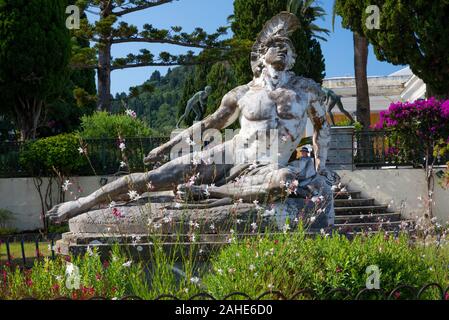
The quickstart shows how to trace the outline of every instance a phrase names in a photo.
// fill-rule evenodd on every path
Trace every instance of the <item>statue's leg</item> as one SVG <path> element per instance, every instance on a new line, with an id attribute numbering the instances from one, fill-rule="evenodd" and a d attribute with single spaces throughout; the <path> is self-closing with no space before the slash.
<path id="1" fill-rule="evenodd" d="M 208 186 L 207 188 L 210 198 L 230 198 L 236 200 L 241 199 L 246 202 L 251 202 L 255 200 L 260 202 L 269 201 L 273 201 L 281 195 L 282 191 L 281 181 L 291 181 L 295 180 L 295 174 L 287 168 L 282 168 L 277 170 L 272 170 L 263 174 L 259 174 L 252 176 L 245 176 L 235 181 L 233 181 L 221 186 Z M 204 186 L 197 186 L 197 191 L 202 188 L 204 191 Z"/>
<path id="2" fill-rule="evenodd" d="M 176 125 L 176 128 L 179 128 L 179 126 L 184 119 L 185 118 L 185 114 L 183 114 L 178 121 Z"/>
<path id="3" fill-rule="evenodd" d="M 350 120 L 351 124 L 353 124 L 355 122 L 353 118 L 344 108 L 341 101 L 338 101 L 337 106 L 342 113 Z"/>
<path id="4" fill-rule="evenodd" d="M 201 113 L 198 109 L 198 105 L 196 105 L 192 107 L 192 109 L 196 116 L 195 117 L 195 121 L 200 121 L 201 119 L 202 114 Z"/>
<path id="5" fill-rule="evenodd" d="M 330 117 L 331 121 L 331 123 L 334 127 L 335 125 L 335 121 L 334 116 L 332 112 L 332 111 L 336 104 L 336 101 L 332 101 L 328 108 L 328 113 Z"/>
<path id="6" fill-rule="evenodd" d="M 191 177 L 195 175 L 198 182 L 209 184 L 217 179 L 221 179 L 226 173 L 227 166 L 223 165 L 218 166 L 210 165 L 203 163 L 195 165 L 191 163 L 191 155 L 189 154 L 173 160 L 156 169 L 150 171 L 146 173 L 134 173 L 120 178 L 106 185 L 89 195 L 78 199 L 60 204 L 51 209 L 47 214 L 50 221 L 61 222 L 88 211 L 97 205 L 117 200 L 132 190 L 140 194 L 150 191 L 154 192 L 174 190 L 177 185 L 187 182 Z M 199 157 L 206 159 L 212 155 L 224 150 L 223 144 L 199 153 Z M 151 190 L 147 185 L 151 182 Z"/>

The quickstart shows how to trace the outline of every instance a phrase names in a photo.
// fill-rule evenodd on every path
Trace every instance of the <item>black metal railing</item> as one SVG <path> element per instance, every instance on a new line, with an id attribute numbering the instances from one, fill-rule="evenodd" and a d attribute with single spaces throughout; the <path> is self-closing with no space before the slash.
<path id="1" fill-rule="evenodd" d="M 31 267 L 36 259 L 40 259 L 45 256 L 55 259 L 58 253 L 55 247 L 55 244 L 57 240 L 61 239 L 61 234 L 50 234 L 46 235 L 33 233 L 31 234 L 24 234 L 0 236 L 0 261 L 12 265 L 19 266 L 23 268 L 27 268 Z"/>
<path id="2" fill-rule="evenodd" d="M 394 131 L 355 131 L 348 146 L 331 145 L 331 150 L 340 154 L 344 153 L 350 155 L 345 160 L 344 165 L 353 169 L 358 168 L 372 168 L 409 166 L 422 167 L 425 162 L 425 153 L 422 145 L 418 144 L 413 148 L 402 148 L 400 139 Z M 121 173 L 145 171 L 143 159 L 146 154 L 153 149 L 168 141 L 170 137 L 146 137 L 144 138 L 126 138 L 126 152 L 122 153 L 119 148 L 119 141 L 115 139 L 88 139 L 84 141 L 86 145 L 90 164 L 71 174 L 75 176 L 104 175 L 111 175 Z M 32 176 L 20 164 L 19 158 L 24 146 L 22 142 L 0 142 L 0 178 L 7 178 Z M 446 156 L 435 159 L 435 165 L 445 165 L 449 160 L 449 152 Z M 127 158 L 128 168 L 121 168 L 120 163 L 123 159 L 123 153 Z M 344 139 L 348 139 L 348 134 L 344 132 Z M 344 163 L 330 163 L 335 166 Z M 338 137 L 334 137 L 338 142 Z"/>
<path id="3" fill-rule="evenodd" d="M 144 171 L 145 167 L 143 161 L 144 156 L 153 149 L 168 141 L 170 137 L 145 137 L 143 138 L 129 138 L 125 139 L 126 148 L 123 154 L 126 156 L 127 164 L 130 166 L 126 168 L 120 168 L 120 162 L 124 160 L 121 150 L 119 148 L 119 141 L 116 139 L 88 139 L 84 140 L 90 164 L 77 171 L 72 173 L 73 176 L 108 175 L 116 174 L 121 171 L 128 172 Z M 0 178 L 25 177 L 33 176 L 20 164 L 20 154 L 26 144 L 22 142 L 0 142 Z"/>
<path id="4" fill-rule="evenodd" d="M 366 167 L 376 168 L 385 167 L 392 167 L 411 166 L 416 168 L 425 166 L 425 159 L 426 155 L 423 144 L 418 143 L 411 148 L 405 148 L 401 137 L 394 131 L 381 131 L 373 130 L 371 131 L 362 131 L 354 133 L 353 146 L 354 162 L 355 167 L 359 168 Z M 445 165 L 449 160 L 449 154 L 445 155 L 447 156 L 430 159 L 431 163 L 434 159 L 434 165 Z"/>
<path id="5" fill-rule="evenodd" d="M 215 297 L 207 292 L 201 292 L 193 295 L 188 298 L 181 298 L 172 294 L 165 294 L 157 296 L 153 301 L 167 300 L 176 301 L 182 301 L 207 300 L 211 301 L 236 300 L 252 301 L 275 300 L 285 300 L 289 301 L 300 300 L 438 300 L 449 301 L 449 287 L 445 288 L 437 283 L 430 283 L 420 287 L 404 284 L 396 286 L 393 290 L 373 289 L 369 289 L 365 288 L 361 289 L 355 294 L 344 288 L 335 288 L 327 290 L 324 294 L 320 294 L 314 290 L 310 289 L 300 289 L 290 296 L 287 296 L 280 291 L 276 290 L 265 291 L 256 297 L 252 297 L 244 292 L 233 292 L 221 297 Z M 146 300 L 140 297 L 127 295 L 118 300 Z M 109 300 L 108 298 L 100 296 L 93 296 L 85 300 Z M 424 295 L 436 289 L 438 298 L 434 297 L 430 298 Z M 74 300 L 71 298 L 62 296 L 54 299 L 57 300 Z M 39 300 L 33 297 L 28 297 L 20 300 Z"/>

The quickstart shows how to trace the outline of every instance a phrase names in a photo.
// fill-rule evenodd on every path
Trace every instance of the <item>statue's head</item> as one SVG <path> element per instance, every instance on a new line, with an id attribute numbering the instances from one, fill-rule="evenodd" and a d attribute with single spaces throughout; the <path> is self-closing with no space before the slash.
<path id="1" fill-rule="evenodd" d="M 294 46 L 289 37 L 291 34 L 299 28 L 299 20 L 294 14 L 287 12 L 282 12 L 275 16 L 267 22 L 258 37 L 252 48 L 251 59 L 251 64 L 254 75 L 257 77 L 261 74 L 263 69 L 268 65 L 272 65 L 277 70 L 290 70 L 295 65 L 296 55 Z"/>
<path id="2" fill-rule="evenodd" d="M 204 91 L 207 95 L 211 95 L 210 94 L 212 91 L 212 87 L 210 86 L 206 86 L 204 90 Z"/>

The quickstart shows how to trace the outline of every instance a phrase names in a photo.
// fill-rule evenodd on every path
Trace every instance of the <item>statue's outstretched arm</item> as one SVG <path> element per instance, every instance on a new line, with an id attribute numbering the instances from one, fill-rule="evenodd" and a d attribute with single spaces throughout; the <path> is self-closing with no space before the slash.
<path id="1" fill-rule="evenodd" d="M 162 160 L 165 154 L 169 154 L 171 149 L 176 145 L 187 138 L 191 138 L 194 132 L 203 132 L 206 130 L 214 128 L 220 130 L 226 128 L 237 120 L 239 115 L 238 101 L 243 94 L 248 90 L 246 86 L 240 86 L 227 93 L 223 98 L 220 106 L 215 113 L 210 115 L 201 121 L 196 123 L 176 136 L 166 143 L 152 150 L 144 160 L 145 163 L 151 163 Z"/>
<path id="2" fill-rule="evenodd" d="M 330 142 L 330 126 L 326 116 L 325 95 L 319 88 L 319 84 L 313 83 L 309 88 L 309 98 L 308 115 L 314 127 L 313 142 L 315 157 L 316 171 L 320 172 L 324 171 L 326 165 L 328 149 Z"/>

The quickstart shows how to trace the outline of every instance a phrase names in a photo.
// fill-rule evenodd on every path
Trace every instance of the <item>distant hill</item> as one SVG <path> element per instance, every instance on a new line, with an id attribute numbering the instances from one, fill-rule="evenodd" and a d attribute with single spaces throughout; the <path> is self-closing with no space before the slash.
<path id="1" fill-rule="evenodd" d="M 139 94 L 135 97 L 128 98 L 128 107 L 136 112 L 138 116 L 149 124 L 151 128 L 161 135 L 166 135 L 170 133 L 176 125 L 178 110 L 178 104 L 182 96 L 184 83 L 190 73 L 194 72 L 194 67 L 184 66 L 180 66 L 169 70 L 165 76 L 162 76 L 159 71 L 155 71 L 145 83 L 140 86 L 136 87 L 138 91 L 143 92 L 145 87 L 153 87 L 153 92 L 144 92 Z M 112 113 L 124 112 L 124 107 L 120 100 L 125 99 L 129 96 L 125 93 L 115 95 L 115 100 L 112 106 Z"/>

